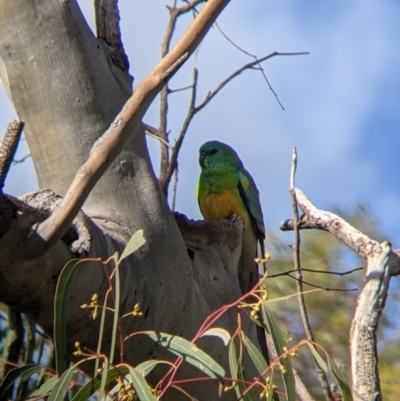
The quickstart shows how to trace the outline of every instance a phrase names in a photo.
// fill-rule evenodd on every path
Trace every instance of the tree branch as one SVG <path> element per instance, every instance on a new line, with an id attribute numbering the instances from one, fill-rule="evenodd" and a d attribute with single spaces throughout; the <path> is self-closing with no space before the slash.
<path id="1" fill-rule="evenodd" d="M 188 29 L 174 47 L 146 77 L 138 86 L 133 94 L 104 135 L 95 143 L 85 164 L 78 171 L 60 206 L 49 219 L 39 225 L 37 232 L 40 238 L 33 236 L 38 240 L 32 241 L 31 252 L 35 255 L 43 253 L 63 235 L 80 209 L 91 190 L 111 163 L 117 156 L 140 125 L 143 116 L 154 99 L 164 85 L 195 50 L 221 12 L 229 2 L 229 0 L 209 0 Z"/>
<path id="2" fill-rule="evenodd" d="M 172 175 L 176 169 L 177 161 L 180 149 L 190 124 L 196 112 L 196 108 L 195 107 L 197 90 L 198 74 L 198 69 L 193 69 L 193 75 L 192 92 L 188 111 L 183 124 L 179 135 L 177 139 L 174 147 L 172 148 L 170 160 L 166 167 L 163 171 L 160 177 L 160 186 L 162 191 L 166 194 Z"/>
<path id="3" fill-rule="evenodd" d="M 315 341 L 309 320 L 306 306 L 304 296 L 303 283 L 300 260 L 300 235 L 298 226 L 299 224 L 299 216 L 296 196 L 295 187 L 295 177 L 297 166 L 297 151 L 295 146 L 293 149 L 290 182 L 290 192 L 292 199 L 293 227 L 294 225 L 293 234 L 293 252 L 294 268 L 296 272 L 296 286 L 298 297 L 297 296 L 300 313 L 307 339 L 310 343 L 314 343 Z M 323 392 L 326 400 L 333 400 L 329 388 L 329 384 L 325 372 L 316 364 L 316 369 Z M 316 286 L 307 283 L 310 285 L 316 287 Z"/>
<path id="4" fill-rule="evenodd" d="M 208 104 L 210 100 L 218 94 L 220 90 L 221 90 L 233 79 L 244 71 L 248 69 L 252 69 L 255 65 L 259 65 L 260 63 L 276 56 L 289 56 L 306 55 L 310 52 L 298 52 L 290 53 L 278 52 L 276 51 L 272 53 L 254 61 L 248 63 L 244 65 L 240 68 L 235 71 L 219 84 L 213 91 L 209 92 L 206 97 L 200 105 L 196 107 L 196 112 L 200 111 L 203 108 Z"/>
<path id="5" fill-rule="evenodd" d="M 0 195 L 3 189 L 8 172 L 16 152 L 17 148 L 22 132 L 24 126 L 24 122 L 17 120 L 12 120 L 8 125 L 2 141 L 0 141 Z"/>
<path id="6" fill-rule="evenodd" d="M 304 215 L 300 217 L 299 229 L 318 229 L 327 231 L 359 255 L 365 259 L 382 252 L 381 245 L 376 241 L 371 239 L 366 235 L 362 233 L 337 215 L 333 213 L 321 210 L 315 207 L 301 190 L 296 187 L 295 191 L 297 202 Z M 390 264 L 391 262 L 391 272 L 394 276 L 400 273 L 400 250 L 391 251 Z M 287 231 L 293 230 L 294 225 L 293 220 L 287 220 L 281 223 L 280 230 Z"/>
<path id="7" fill-rule="evenodd" d="M 194 8 L 198 4 L 205 2 L 205 0 L 194 0 L 180 7 L 176 7 L 176 0 L 173 6 L 167 6 L 170 13 L 170 17 L 164 37 L 161 46 L 161 57 L 165 57 L 169 53 L 172 38 L 176 27 L 177 20 L 179 16 L 188 12 Z M 171 93 L 167 85 L 160 92 L 159 124 L 158 128 L 160 135 L 163 135 L 163 140 L 169 144 L 168 127 L 168 95 Z M 164 143 L 161 147 L 160 166 L 160 174 L 159 172 L 160 181 L 166 181 L 170 182 L 170 179 L 175 168 L 175 163 L 171 164 L 169 159 L 170 157 L 169 149 Z M 161 184 L 161 189 L 167 198 L 168 192 L 168 185 Z M 166 173 L 167 168 L 169 172 L 169 179 Z M 170 167 L 172 164 L 172 172 Z"/>
<path id="8" fill-rule="evenodd" d="M 357 306 L 351 328 L 350 335 L 350 344 L 352 371 L 353 392 L 354 401 L 377 400 L 381 400 L 381 394 L 378 368 L 377 345 L 376 333 L 378 326 L 379 318 L 385 305 L 391 274 L 391 270 L 390 261 L 392 252 L 390 243 L 386 241 L 381 244 L 381 252 L 368 258 L 368 263 L 366 277 L 366 283 L 358 298 Z"/>
<path id="9" fill-rule="evenodd" d="M 384 242 L 380 244 L 359 231 L 335 214 L 317 209 L 307 198 L 301 190 L 294 189 L 298 204 L 304 213 L 300 222 L 300 228 L 313 228 L 325 230 L 337 238 L 359 255 L 367 259 L 366 283 L 358 298 L 357 305 L 350 333 L 350 347 L 352 363 L 353 400 L 362 401 L 381 398 L 378 367 L 377 346 L 376 334 L 379 318 L 385 305 L 391 275 L 399 274 L 400 268 L 400 262 L 399 251 L 392 251 L 390 243 Z M 292 230 L 296 225 L 295 220 L 287 220 L 281 224 L 281 230 Z"/>

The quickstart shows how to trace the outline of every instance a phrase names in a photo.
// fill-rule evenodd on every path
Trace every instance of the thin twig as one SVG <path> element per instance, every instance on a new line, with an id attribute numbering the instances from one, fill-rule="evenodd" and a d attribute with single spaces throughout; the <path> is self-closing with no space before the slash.
<path id="1" fill-rule="evenodd" d="M 159 134 L 162 135 L 162 139 L 160 161 L 160 171 L 159 176 L 160 178 L 164 176 L 167 169 L 170 164 L 170 148 L 165 144 L 169 144 L 168 123 L 168 96 L 171 92 L 167 84 L 160 92 L 159 123 Z M 189 11 L 198 4 L 203 2 L 206 0 L 194 0 L 180 7 L 176 7 L 178 1 L 174 0 L 173 6 L 166 6 L 170 13 L 170 16 L 166 30 L 161 46 L 161 57 L 164 58 L 169 52 L 173 35 L 175 30 L 178 17 L 183 14 Z M 168 187 L 161 186 L 165 195 L 167 196 Z M 173 169 L 172 168 L 171 174 L 172 176 Z"/>
<path id="2" fill-rule="evenodd" d="M 19 159 L 13 159 L 13 165 L 16 165 L 22 163 L 26 160 L 31 157 L 31 154 L 28 154 Z"/>
<path id="3" fill-rule="evenodd" d="M 17 148 L 22 132 L 24 126 L 24 122 L 17 120 L 12 120 L 8 125 L 2 141 L 0 143 L 0 195 L 3 189 L 8 172 L 16 152 Z"/>
<path id="4" fill-rule="evenodd" d="M 301 268 L 302 271 L 312 272 L 325 274 L 338 275 L 342 276 L 346 275 L 351 274 L 357 271 L 364 270 L 364 267 L 360 267 L 344 272 L 340 272 L 326 271 L 313 269 Z"/>
<path id="5" fill-rule="evenodd" d="M 290 179 L 290 192 L 292 199 L 293 227 L 294 225 L 293 234 L 293 252 L 294 268 L 297 272 L 295 277 L 296 281 L 296 286 L 298 297 L 298 301 L 301 317 L 304 327 L 307 339 L 313 343 L 315 342 L 308 316 L 303 291 L 303 284 L 300 260 L 300 243 L 301 243 L 299 230 L 298 226 L 299 222 L 299 215 L 295 190 L 295 177 L 297 166 L 297 150 L 295 146 L 293 149 L 291 170 Z M 316 368 L 323 392 L 326 400 L 330 401 L 334 400 L 331 395 L 327 378 L 324 371 L 316 363 Z"/>
<path id="6" fill-rule="evenodd" d="M 187 90 L 192 88 L 192 85 L 188 85 L 180 88 L 174 89 L 172 89 L 168 88 L 168 94 L 170 94 L 178 92 Z"/>
<path id="7" fill-rule="evenodd" d="M 222 89 L 233 79 L 244 71 L 248 69 L 252 69 L 256 65 L 260 64 L 260 63 L 265 61 L 276 56 L 291 56 L 306 55 L 310 52 L 296 52 L 290 53 L 278 52 L 276 51 L 272 53 L 261 58 L 256 60 L 257 61 L 250 62 L 244 65 L 240 68 L 235 71 L 219 84 L 214 90 L 209 92 L 206 97 L 201 104 L 196 107 L 196 112 L 200 111 L 203 107 L 207 105 L 211 99 L 215 97 L 219 92 Z"/>
<path id="8" fill-rule="evenodd" d="M 350 292 L 359 290 L 357 289 L 359 288 L 348 289 L 332 288 L 328 287 L 324 287 L 317 285 L 311 283 L 306 281 L 302 278 L 300 279 L 297 277 L 290 274 L 288 274 L 288 276 L 294 279 L 299 282 L 299 283 L 308 285 L 314 288 L 316 288 L 327 291 L 349 292 Z"/>
<path id="9" fill-rule="evenodd" d="M 158 129 L 145 123 L 142 123 L 143 126 L 147 134 L 152 137 L 163 143 L 163 144 L 171 149 L 172 149 L 172 146 L 164 140 L 164 135 L 161 133 L 160 133 Z"/>
<path id="10" fill-rule="evenodd" d="M 171 157 L 168 166 L 162 173 L 160 177 L 160 186 L 162 191 L 166 194 L 171 178 L 176 166 L 179 153 L 181 147 L 185 136 L 192 120 L 196 112 L 195 104 L 196 100 L 198 77 L 198 70 L 194 68 L 193 73 L 193 77 L 192 90 L 190 102 L 188 111 L 177 139 L 175 144 L 171 153 Z"/>
<path id="11" fill-rule="evenodd" d="M 273 88 L 269 81 L 263 68 L 260 63 L 260 61 L 256 55 L 250 53 L 239 46 L 232 40 L 229 37 L 221 28 L 217 22 L 216 21 L 215 25 L 219 31 L 229 43 L 230 43 L 236 48 L 245 54 L 255 59 L 256 62 L 263 76 L 263 77 L 267 84 L 271 92 L 272 92 L 276 99 L 282 110 L 285 110 L 283 105 L 280 100 L 276 92 Z"/>
<path id="12" fill-rule="evenodd" d="M 298 269 L 294 270 L 288 270 L 280 273 L 272 274 L 268 274 L 268 279 L 271 278 L 275 278 L 287 275 L 291 273 L 293 273 L 299 270 L 302 271 L 318 273 L 336 275 L 344 276 L 345 275 L 351 274 L 357 271 L 363 270 L 364 268 L 363 267 L 359 267 L 345 272 L 336 272 L 320 270 L 303 268 Z"/>

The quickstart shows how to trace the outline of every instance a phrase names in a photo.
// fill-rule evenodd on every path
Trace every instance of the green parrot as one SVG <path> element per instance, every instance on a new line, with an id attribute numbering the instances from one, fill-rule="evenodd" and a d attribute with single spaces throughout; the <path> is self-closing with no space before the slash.
<path id="1" fill-rule="evenodd" d="M 264 248 L 265 230 L 262 211 L 259 196 L 259 192 L 253 179 L 249 173 L 244 167 L 242 162 L 235 150 L 228 145 L 217 141 L 209 141 L 202 145 L 199 152 L 199 161 L 201 168 L 201 173 L 198 188 L 198 201 L 201 212 L 205 220 L 214 221 L 220 221 L 228 218 L 235 213 L 244 219 L 243 246 L 238 268 L 238 275 L 241 292 L 246 293 L 255 286 L 259 279 L 259 273 L 258 266 L 254 260 L 257 256 L 258 242 L 260 245 L 262 258 L 264 255 Z M 268 358 L 264 330 L 258 326 L 258 338 L 264 355 Z"/>
<path id="2" fill-rule="evenodd" d="M 226 219 L 235 214 L 243 218 L 244 224 L 243 247 L 238 270 L 239 282 L 242 293 L 247 293 L 259 280 L 258 266 L 254 260 L 257 256 L 257 246 L 259 242 L 261 249 L 261 256 L 264 257 L 264 248 L 265 230 L 262 211 L 259 198 L 259 192 L 253 179 L 249 173 L 244 167 L 242 162 L 235 150 L 228 145 L 217 141 L 210 141 L 201 146 L 199 160 L 201 168 L 201 172 L 198 189 L 198 201 L 201 212 L 205 220 L 218 221 Z"/>

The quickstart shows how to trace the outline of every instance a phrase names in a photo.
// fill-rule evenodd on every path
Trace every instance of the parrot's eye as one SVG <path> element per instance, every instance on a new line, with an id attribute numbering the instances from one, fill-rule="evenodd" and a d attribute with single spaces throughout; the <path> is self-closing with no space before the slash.
<path id="1" fill-rule="evenodd" d="M 214 148 L 215 149 L 211 149 L 209 153 L 211 155 L 213 155 L 217 153 L 218 151 L 218 150 Z"/>

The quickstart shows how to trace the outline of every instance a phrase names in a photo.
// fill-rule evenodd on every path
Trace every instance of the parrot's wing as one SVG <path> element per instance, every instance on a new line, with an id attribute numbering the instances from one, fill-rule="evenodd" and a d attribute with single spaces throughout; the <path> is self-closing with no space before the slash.
<path id="1" fill-rule="evenodd" d="M 259 196 L 259 192 L 253 179 L 248 171 L 244 169 L 239 170 L 239 180 L 238 187 L 240 195 L 248 211 L 254 230 L 261 244 L 265 238 L 265 230 L 263 216 Z"/>

